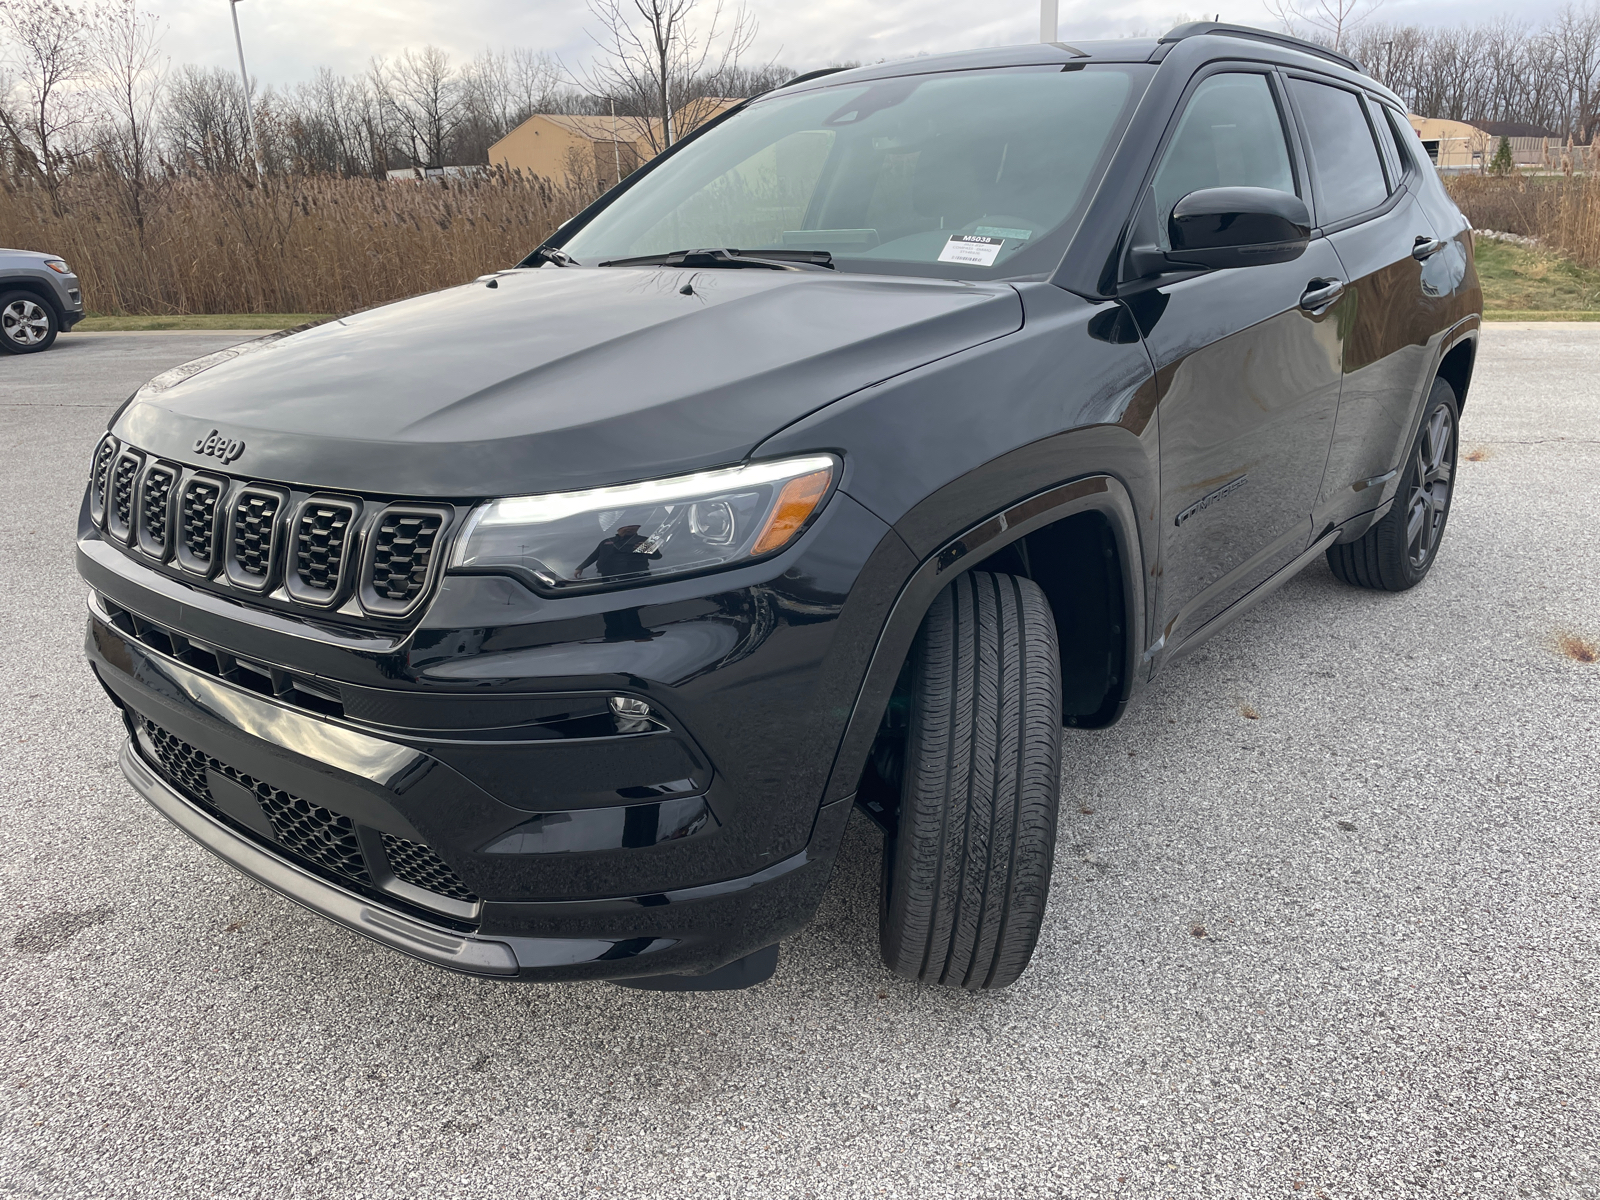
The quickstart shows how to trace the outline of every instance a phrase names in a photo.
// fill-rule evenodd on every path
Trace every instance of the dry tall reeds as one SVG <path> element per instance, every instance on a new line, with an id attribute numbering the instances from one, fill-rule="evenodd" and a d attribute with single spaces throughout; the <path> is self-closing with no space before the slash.
<path id="1" fill-rule="evenodd" d="M 1447 187 L 1474 227 L 1536 237 L 1546 249 L 1586 266 L 1600 268 L 1600 176 L 1515 175 L 1508 177 L 1465 174 L 1448 178 Z"/>
<path id="2" fill-rule="evenodd" d="M 68 260 L 82 279 L 87 308 L 99 313 L 149 315 L 196 313 L 344 312 L 469 280 L 479 274 L 512 265 L 591 199 L 593 192 L 514 175 L 428 183 L 332 177 L 277 177 L 262 185 L 247 177 L 223 175 L 166 179 L 144 198 L 142 223 L 133 217 L 114 175 L 90 170 L 69 176 L 54 199 L 39 187 L 0 182 L 0 245 L 53 252 Z"/>

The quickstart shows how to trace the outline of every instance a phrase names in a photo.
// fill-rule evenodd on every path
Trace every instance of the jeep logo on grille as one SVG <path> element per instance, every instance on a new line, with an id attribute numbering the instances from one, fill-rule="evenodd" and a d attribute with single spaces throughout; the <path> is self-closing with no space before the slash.
<path id="1" fill-rule="evenodd" d="M 245 443 L 241 440 L 223 437 L 217 429 L 213 429 L 209 434 L 196 440 L 193 446 L 194 453 L 217 457 L 224 463 L 230 463 L 241 456 L 245 448 Z"/>

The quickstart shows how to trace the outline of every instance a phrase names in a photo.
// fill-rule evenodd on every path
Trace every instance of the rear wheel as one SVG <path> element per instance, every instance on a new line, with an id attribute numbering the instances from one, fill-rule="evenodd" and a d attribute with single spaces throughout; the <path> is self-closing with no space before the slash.
<path id="1" fill-rule="evenodd" d="M 1331 546 L 1326 557 L 1332 572 L 1347 584 L 1398 592 L 1413 587 L 1425 577 L 1436 558 L 1450 511 L 1457 451 L 1459 412 L 1455 393 L 1447 381 L 1436 378 L 1430 392 L 1425 415 L 1406 462 L 1401 485 L 1389 512 L 1358 541 Z"/>
<path id="2" fill-rule="evenodd" d="M 922 623 L 908 666 L 909 712 L 898 817 L 887 845 L 879 931 L 883 958 L 888 968 L 907 978 L 976 990 L 995 990 L 1014 982 L 1025 971 L 1038 939 L 1050 880 L 1056 833 L 1062 729 L 1060 660 L 1055 626 L 1048 602 L 1036 583 L 1016 576 L 978 572 L 962 575 L 939 595 Z"/>
<path id="3" fill-rule="evenodd" d="M 0 349 L 13 353 L 35 353 L 49 348 L 55 340 L 58 330 L 58 322 L 54 310 L 30 292 L 12 291 L 0 295 Z"/>

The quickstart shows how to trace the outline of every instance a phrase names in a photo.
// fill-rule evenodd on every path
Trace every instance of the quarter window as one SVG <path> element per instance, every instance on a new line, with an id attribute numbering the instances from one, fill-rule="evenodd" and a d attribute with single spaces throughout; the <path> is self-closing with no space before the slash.
<path id="1" fill-rule="evenodd" d="M 1395 148 L 1400 164 L 1400 173 L 1402 177 L 1415 167 L 1416 159 L 1411 147 L 1416 145 L 1416 136 L 1408 120 L 1393 109 L 1384 106 Z"/>
<path id="2" fill-rule="evenodd" d="M 1299 111 L 1305 123 L 1316 175 L 1318 223 L 1324 225 L 1340 221 L 1381 204 L 1389 195 L 1380 158 L 1360 97 L 1343 89 L 1306 80 L 1291 80 Z"/>
<path id="3" fill-rule="evenodd" d="M 1191 98 L 1155 178 L 1153 189 L 1161 241 L 1166 248 L 1166 217 L 1180 198 L 1194 191 L 1217 187 L 1244 186 L 1266 188 L 1297 194 L 1285 130 L 1268 79 L 1259 73 L 1228 72 L 1211 75 L 1200 84 Z"/>

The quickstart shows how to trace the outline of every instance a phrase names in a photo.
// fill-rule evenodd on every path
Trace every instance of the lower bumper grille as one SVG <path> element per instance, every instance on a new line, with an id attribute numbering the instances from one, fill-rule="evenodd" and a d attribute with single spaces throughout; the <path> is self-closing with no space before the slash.
<path id="1" fill-rule="evenodd" d="M 468 891 L 460 879 L 428 846 L 384 833 L 382 843 L 391 869 L 399 880 L 461 902 L 475 902 L 478 898 Z"/>
<path id="2" fill-rule="evenodd" d="M 203 752 L 145 717 L 137 719 L 155 756 L 157 769 L 186 797 L 213 815 L 234 819 L 214 797 L 209 773 L 220 775 L 251 792 L 274 833 L 274 848 L 288 857 L 350 882 L 373 887 L 380 872 L 366 859 L 355 824 L 348 817 L 262 782 Z M 387 834 L 380 835 L 389 873 L 404 883 L 452 901 L 471 904 L 479 900 L 429 846 Z"/>

